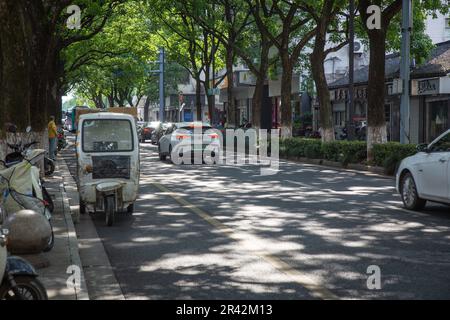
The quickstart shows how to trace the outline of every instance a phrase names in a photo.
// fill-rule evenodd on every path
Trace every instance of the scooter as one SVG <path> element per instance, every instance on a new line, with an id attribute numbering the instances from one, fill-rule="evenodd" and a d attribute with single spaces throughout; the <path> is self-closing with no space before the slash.
<path id="1" fill-rule="evenodd" d="M 14 144 L 8 144 L 8 147 L 14 151 L 14 152 L 7 154 L 4 161 L 2 161 L 3 165 L 7 168 L 9 168 L 23 161 L 24 161 L 24 155 L 30 148 L 38 143 L 37 141 L 33 141 L 22 145 L 22 142 L 18 143 L 16 134 L 16 130 L 15 126 L 11 125 L 8 130 L 11 133 L 15 134 L 16 139 Z M 43 199 L 46 203 L 46 207 L 53 213 L 54 207 L 53 201 L 48 192 L 42 179 L 39 178 L 41 190 L 42 188 Z M 44 161 L 45 175 L 49 175 L 53 173 L 55 169 L 54 162 L 50 159 L 48 157 L 44 157 Z M 27 127 L 26 131 L 29 135 L 31 132 L 31 127 Z"/>
<path id="2" fill-rule="evenodd" d="M 68 144 L 66 140 L 64 130 L 63 128 L 59 128 L 58 131 L 57 140 L 58 138 L 57 146 L 57 150 L 58 152 L 67 147 Z"/>
<path id="3" fill-rule="evenodd" d="M 41 282 L 37 279 L 38 274 L 30 263 L 20 257 L 8 256 L 7 249 L 7 243 L 8 229 L 0 229 L 0 300 L 48 300 L 47 292 Z M 3 210 L 0 205 L 0 216 L 3 216 Z"/>
<path id="4" fill-rule="evenodd" d="M 8 154 L 5 158 L 5 162 L 9 164 L 9 165 L 13 165 L 22 161 L 23 159 L 23 153 L 32 146 L 38 144 L 37 140 L 29 143 L 25 144 L 20 140 L 18 139 L 17 134 L 17 127 L 14 125 L 10 125 L 8 128 L 8 132 L 14 135 L 15 140 L 13 144 L 7 143 L 7 145 L 13 152 Z M 50 157 L 44 156 L 44 172 L 45 176 L 49 176 L 53 174 L 55 170 L 55 166 L 54 161 L 49 158 Z M 31 134 L 31 127 L 26 127 L 26 133 L 28 133 L 28 141 Z"/>
<path id="5" fill-rule="evenodd" d="M 54 245 L 54 236 L 51 221 L 51 207 L 44 197 L 43 189 L 39 177 L 39 169 L 35 166 L 42 158 L 45 151 L 40 149 L 29 150 L 25 153 L 23 161 L 9 167 L 2 161 L 4 169 L 0 171 L 0 191 L 3 195 L 3 203 L 6 214 L 17 212 L 23 209 L 30 209 L 43 214 L 47 219 L 52 230 L 50 239 L 44 252 L 50 251 Z M 46 196 L 51 200 L 47 192 Z"/>

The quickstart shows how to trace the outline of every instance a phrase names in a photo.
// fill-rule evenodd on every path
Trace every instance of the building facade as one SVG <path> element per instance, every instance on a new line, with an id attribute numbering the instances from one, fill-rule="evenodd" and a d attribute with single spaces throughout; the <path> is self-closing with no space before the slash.
<path id="1" fill-rule="evenodd" d="M 411 75 L 410 117 L 409 121 L 410 127 L 408 134 L 411 143 L 421 143 L 430 142 L 439 135 L 450 127 L 450 40 L 436 45 L 429 58 L 424 64 L 412 70 Z M 367 97 L 368 67 L 364 67 L 354 72 L 355 86 L 353 118 L 350 119 L 348 92 L 348 76 L 344 77 L 330 84 L 329 86 L 332 103 L 335 131 L 338 132 L 350 122 L 367 121 Z M 389 141 L 400 141 L 400 96 L 394 88 L 400 75 L 400 54 L 392 54 L 387 56 L 385 65 L 386 75 L 385 82 L 386 90 L 384 110 Z M 320 112 L 320 108 L 316 108 L 316 113 Z"/>

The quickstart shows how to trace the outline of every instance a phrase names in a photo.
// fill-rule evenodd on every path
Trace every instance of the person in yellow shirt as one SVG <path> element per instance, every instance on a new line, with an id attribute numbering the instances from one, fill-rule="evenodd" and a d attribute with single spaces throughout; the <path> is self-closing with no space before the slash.
<path id="1" fill-rule="evenodd" d="M 48 124 L 48 128 L 49 148 L 49 157 L 54 160 L 55 160 L 56 155 L 57 137 L 57 129 L 54 116 L 50 116 L 50 121 Z"/>

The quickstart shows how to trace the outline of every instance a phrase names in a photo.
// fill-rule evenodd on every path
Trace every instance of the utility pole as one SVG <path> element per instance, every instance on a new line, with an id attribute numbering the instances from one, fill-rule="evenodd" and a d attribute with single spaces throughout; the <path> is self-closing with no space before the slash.
<path id="1" fill-rule="evenodd" d="M 160 65 L 159 72 L 159 78 L 160 76 L 159 83 L 159 92 L 160 108 L 160 112 L 159 110 L 160 115 L 159 120 L 164 123 L 165 113 L 165 87 L 164 82 L 165 62 L 165 52 L 164 48 L 160 48 L 159 59 L 159 67 Z"/>
<path id="2" fill-rule="evenodd" d="M 403 88 L 402 90 L 400 112 L 400 143 L 405 144 L 410 143 L 410 67 L 410 37 L 413 24 L 412 19 L 412 0 L 403 0 L 402 7 L 402 39 L 401 62 L 401 75 Z"/>
<path id="3" fill-rule="evenodd" d="M 355 135 L 355 128 L 353 119 L 354 111 L 354 45 L 355 41 L 354 26 L 354 20 L 355 4 L 354 0 L 350 0 L 349 5 L 349 66 L 349 76 L 348 99 L 348 119 L 349 117 L 347 128 L 347 140 L 353 140 Z"/>
<path id="4" fill-rule="evenodd" d="M 161 47 L 159 51 L 159 60 L 150 62 L 150 63 L 155 64 L 159 64 L 159 69 L 155 70 L 150 70 L 147 72 L 151 75 L 159 75 L 159 98 L 160 102 L 159 109 L 159 121 L 164 122 L 165 104 L 165 87 L 164 83 L 165 63 L 165 52 L 164 48 Z"/>

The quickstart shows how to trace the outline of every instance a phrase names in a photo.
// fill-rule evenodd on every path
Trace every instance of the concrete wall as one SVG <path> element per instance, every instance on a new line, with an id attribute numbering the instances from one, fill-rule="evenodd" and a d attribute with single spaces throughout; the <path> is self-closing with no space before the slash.
<path id="1" fill-rule="evenodd" d="M 446 16 L 443 15 L 437 12 L 437 16 L 434 20 L 430 15 L 427 19 L 426 24 L 426 34 L 428 34 L 432 40 L 434 44 L 450 40 L 450 29 L 446 29 L 445 26 L 446 28 L 445 22 Z M 446 15 L 449 19 L 450 15 Z"/>

